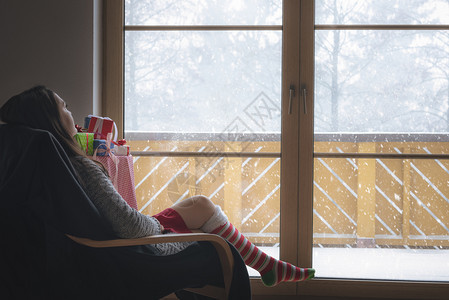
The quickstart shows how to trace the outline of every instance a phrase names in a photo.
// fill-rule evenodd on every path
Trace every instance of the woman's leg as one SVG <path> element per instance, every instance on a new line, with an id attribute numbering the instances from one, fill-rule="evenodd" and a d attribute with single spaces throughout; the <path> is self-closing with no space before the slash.
<path id="1" fill-rule="evenodd" d="M 274 286 L 283 281 L 304 281 L 314 277 L 314 269 L 308 268 L 300 268 L 286 262 L 274 258 L 268 255 L 259 249 L 246 238 L 229 222 L 219 206 L 216 206 L 214 214 L 201 228 L 203 231 L 219 235 L 232 243 L 241 255 L 246 265 L 247 265 L 258 271 L 261 275 L 263 283 L 267 286 Z"/>
<path id="2" fill-rule="evenodd" d="M 184 220 L 187 226 L 191 229 L 200 229 L 205 232 L 217 234 L 224 238 L 234 245 L 244 260 L 245 264 L 258 271 L 261 275 L 263 283 L 268 286 L 273 286 L 283 281 L 303 281 L 314 277 L 314 269 L 306 268 L 299 268 L 289 263 L 278 260 L 264 253 L 243 236 L 228 220 L 226 216 L 218 205 L 216 205 L 206 197 L 202 196 L 197 196 L 181 202 L 172 207 L 179 213 Z"/>

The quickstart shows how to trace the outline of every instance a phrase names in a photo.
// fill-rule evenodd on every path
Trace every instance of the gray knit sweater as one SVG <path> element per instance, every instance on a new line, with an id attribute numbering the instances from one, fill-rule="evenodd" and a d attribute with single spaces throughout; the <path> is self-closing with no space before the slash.
<path id="1" fill-rule="evenodd" d="M 136 238 L 153 235 L 161 234 L 161 226 L 157 219 L 140 213 L 136 210 L 129 206 L 116 190 L 107 175 L 103 173 L 99 166 L 86 157 L 79 156 L 71 158 L 71 161 L 80 178 L 81 183 L 86 193 L 101 214 L 111 225 L 114 232 L 121 238 Z M 156 244 L 155 247 L 160 251 L 160 255 L 167 255 L 174 254 L 184 249 L 192 243 L 166 243 L 164 244 Z"/>

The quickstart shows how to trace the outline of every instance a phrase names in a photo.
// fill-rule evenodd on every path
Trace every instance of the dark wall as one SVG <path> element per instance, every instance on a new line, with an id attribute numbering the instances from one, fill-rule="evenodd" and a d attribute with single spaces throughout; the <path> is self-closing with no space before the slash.
<path id="1" fill-rule="evenodd" d="M 8 98 L 28 88 L 38 84 L 43 84 L 57 92 L 68 104 L 77 123 L 81 123 L 84 116 L 93 112 L 100 98 L 99 79 L 99 70 L 98 27 L 99 22 L 94 17 L 100 1 L 84 0 L 0 0 L 0 106 L 4 103 Z"/>

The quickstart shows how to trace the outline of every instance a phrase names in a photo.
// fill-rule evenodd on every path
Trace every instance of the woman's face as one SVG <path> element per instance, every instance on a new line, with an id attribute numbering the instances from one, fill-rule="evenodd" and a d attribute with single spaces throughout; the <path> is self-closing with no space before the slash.
<path id="1" fill-rule="evenodd" d="M 67 106 L 65 102 L 55 93 L 54 95 L 56 100 L 58 104 L 58 110 L 60 115 L 61 121 L 66 131 L 72 136 L 74 136 L 77 132 L 71 112 L 67 109 Z"/>

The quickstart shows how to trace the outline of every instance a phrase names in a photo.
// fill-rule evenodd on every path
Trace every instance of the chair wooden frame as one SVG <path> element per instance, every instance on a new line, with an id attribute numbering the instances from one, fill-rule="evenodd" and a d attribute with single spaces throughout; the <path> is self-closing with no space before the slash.
<path id="1" fill-rule="evenodd" d="M 204 241 L 210 242 L 215 248 L 218 254 L 222 268 L 224 281 L 224 287 L 215 286 L 211 285 L 207 285 L 201 288 L 186 288 L 185 290 L 206 296 L 218 299 L 229 299 L 229 292 L 232 279 L 234 264 L 233 256 L 230 248 L 226 241 L 221 237 L 217 235 L 205 233 L 188 233 L 184 234 L 157 235 L 131 239 L 119 239 L 98 241 L 86 238 L 77 237 L 67 234 L 65 235 L 77 243 L 90 247 L 99 248 L 141 245 L 175 242 L 181 242 Z"/>

